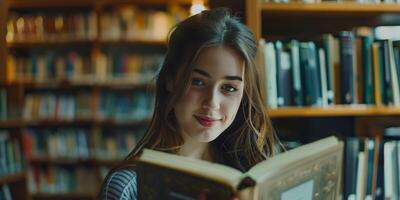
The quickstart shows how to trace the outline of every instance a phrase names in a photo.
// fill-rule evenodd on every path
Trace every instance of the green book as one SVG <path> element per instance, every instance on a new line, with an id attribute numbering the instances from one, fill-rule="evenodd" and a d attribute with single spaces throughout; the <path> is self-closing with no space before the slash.
<path id="1" fill-rule="evenodd" d="M 364 79 L 364 83 L 363 83 L 365 90 L 364 96 L 363 101 L 364 99 L 365 104 L 374 104 L 373 83 L 373 78 L 372 57 L 372 49 L 373 37 L 371 36 L 363 36 L 361 37 L 362 45 L 362 62 L 364 69 L 364 75 L 363 73 Z"/>
<path id="2" fill-rule="evenodd" d="M 4 88 L 0 88 L 0 120 L 6 120 L 7 118 L 7 94 L 5 89 Z"/>

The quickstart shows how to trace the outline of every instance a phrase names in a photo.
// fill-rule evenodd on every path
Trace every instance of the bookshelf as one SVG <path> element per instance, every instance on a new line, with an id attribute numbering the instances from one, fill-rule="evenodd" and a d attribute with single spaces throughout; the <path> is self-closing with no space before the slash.
<path id="1" fill-rule="evenodd" d="M 267 109 L 269 116 L 273 118 L 298 117 L 344 117 L 348 116 L 355 117 L 382 116 L 400 116 L 400 108 L 392 106 L 388 107 L 389 106 L 381 107 L 361 105 L 348 106 L 342 105 L 334 105 L 336 106 L 324 107 L 313 108 L 301 107 L 292 107 L 273 109 Z"/>
<path id="2" fill-rule="evenodd" d="M 270 14 L 274 14 L 278 15 L 280 14 L 285 15 L 281 12 L 291 12 L 290 15 L 299 14 L 311 14 L 313 13 L 318 14 L 325 13 L 331 15 L 338 15 L 342 14 L 355 15 L 364 14 L 362 15 L 375 14 L 399 13 L 400 5 L 394 4 L 363 4 L 352 2 L 344 2 L 340 3 L 332 2 L 314 3 L 310 4 L 300 3 L 292 3 L 288 4 L 278 3 L 272 3 L 264 2 L 266 3 L 261 3 L 260 7 L 261 11 Z"/>
<path id="3" fill-rule="evenodd" d="M 394 25 L 398 23 L 400 9 L 400 5 L 396 4 L 387 4 L 383 3 L 377 4 L 370 4 L 366 3 L 362 4 L 353 2 L 342 2 L 302 3 L 275 3 L 251 0 L 246 2 L 246 13 L 255 13 L 254 15 L 246 16 L 246 23 L 254 32 L 257 38 L 274 34 L 286 35 L 291 37 L 292 33 L 286 29 L 286 32 L 278 33 L 284 27 L 291 29 L 293 31 L 298 29 L 303 30 L 306 28 L 310 29 L 307 34 L 311 32 L 316 33 L 326 32 L 326 26 L 330 26 L 331 31 L 345 30 L 346 28 L 363 25 L 365 26 L 388 25 Z M 319 25 L 317 29 L 312 29 L 311 25 Z M 275 22 L 271 19 L 278 19 L 278 22 Z M 289 26 L 296 24 L 298 26 Z M 295 19 L 290 17 L 296 16 Z M 271 27 L 269 31 L 266 29 Z"/>
<path id="4" fill-rule="evenodd" d="M 336 33 L 342 30 L 347 30 L 361 26 L 398 25 L 398 19 L 400 19 L 400 4 L 387 4 L 383 3 L 375 4 L 348 2 L 333 2 L 311 3 L 289 2 L 291 3 L 276 3 L 252 0 L 242 1 L 236 1 L 231 2 L 225 1 L 210 1 L 211 7 L 226 6 L 231 8 L 236 12 L 241 13 L 245 18 L 245 22 L 251 29 L 258 39 L 263 38 L 268 41 L 289 39 L 306 40 L 320 40 L 322 33 Z M 387 105 L 369 105 L 359 104 L 343 105 L 340 103 L 327 106 L 284 106 L 276 108 L 267 108 L 270 118 L 303 117 L 344 117 L 348 116 L 353 117 L 373 117 L 375 116 L 386 117 L 400 116 L 399 106 Z M 245 5 L 241 10 L 239 5 Z"/>
<path id="5" fill-rule="evenodd" d="M 293 39 L 301 41 L 316 41 L 317 46 L 321 46 L 321 39 L 324 33 L 329 33 L 336 34 L 341 31 L 346 30 L 350 31 L 357 27 L 367 27 L 399 25 L 400 13 L 400 4 L 392 3 L 376 3 L 336 2 L 304 3 L 299 2 L 279 3 L 274 3 L 270 1 L 248 0 L 244 1 L 240 0 L 234 1 L 210 1 L 210 7 L 224 6 L 229 7 L 235 12 L 239 13 L 244 17 L 244 21 L 254 33 L 257 40 L 262 38 L 268 41 L 287 41 Z M 320 137 L 340 132 L 341 131 L 333 128 L 341 127 L 340 123 L 343 123 L 345 127 L 342 132 L 347 133 L 339 136 L 382 136 L 385 127 L 396 126 L 400 125 L 399 120 L 400 114 L 399 105 L 375 104 L 353 104 L 347 105 L 337 102 L 335 104 L 324 106 L 297 106 L 289 105 L 279 106 L 275 108 L 266 108 L 275 125 L 278 133 L 283 132 L 286 137 L 288 132 L 292 132 L 291 138 L 310 141 L 299 135 L 308 135 L 307 132 L 312 131 L 318 131 Z M 328 128 L 317 126 L 320 121 L 324 123 Z M 262 62 L 259 66 L 263 66 Z M 335 91 L 335 94 L 340 91 Z"/>
<path id="6" fill-rule="evenodd" d="M 121 160 L 130 150 L 143 133 L 151 118 L 154 86 L 153 78 L 166 50 L 166 37 L 169 30 L 175 23 L 189 16 L 189 9 L 193 0 L 64 0 L 60 1 L 40 0 L 35 1 L 23 0 L 0 0 L 0 38 L 0 96 L 8 109 L 4 118 L 0 118 L 0 130 L 7 130 L 13 138 L 18 138 L 26 161 L 24 172 L 0 177 L 0 185 L 5 184 L 9 186 L 13 199 L 95 199 L 100 185 L 107 171 Z"/>
<path id="7" fill-rule="evenodd" d="M 26 175 L 25 173 L 17 173 L 19 174 L 14 174 L 6 176 L 1 178 L 0 183 L 0 185 L 13 183 L 16 182 L 20 181 L 25 179 Z"/>
<path id="8" fill-rule="evenodd" d="M 264 77 L 267 97 L 266 108 L 278 135 L 286 143 L 307 143 L 329 135 L 335 135 L 344 140 L 345 144 L 342 190 L 344 199 L 353 197 L 362 199 L 366 198 L 383 199 L 398 196 L 397 188 L 400 181 L 397 177 L 392 180 L 390 177 L 400 172 L 397 162 L 400 157 L 397 151 L 400 147 L 400 131 L 399 76 L 400 72 L 397 41 L 378 38 L 379 34 L 372 29 L 378 26 L 400 26 L 400 4 L 384 0 L 367 3 L 356 3 L 362 1 L 319 1 L 315 3 L 302 3 L 308 0 L 284 2 L 280 0 L 252 0 L 218 1 L 210 1 L 210 7 L 227 6 L 244 16 L 245 21 L 260 42 L 261 58 L 258 63 Z M 309 74 L 316 72 L 306 70 L 310 65 L 317 68 L 319 80 L 315 81 Z M 298 80 L 302 83 L 307 81 L 320 86 L 307 89 L 307 84 L 298 85 Z M 317 95 L 322 95 L 322 100 L 307 102 L 307 98 L 315 99 Z M 386 186 L 395 185 L 393 192 Z M 328 42 L 328 38 L 335 38 L 333 43 Z M 322 90 L 322 94 L 316 94 L 311 91 L 318 91 Z M 299 91 L 310 97 L 299 96 Z M 290 92 L 290 97 L 286 96 L 285 90 Z M 290 79 L 281 79 L 288 74 Z M 325 87 L 330 94 L 324 93 Z M 274 92 L 271 88 L 278 88 Z M 304 51 L 308 48 L 313 50 Z"/>

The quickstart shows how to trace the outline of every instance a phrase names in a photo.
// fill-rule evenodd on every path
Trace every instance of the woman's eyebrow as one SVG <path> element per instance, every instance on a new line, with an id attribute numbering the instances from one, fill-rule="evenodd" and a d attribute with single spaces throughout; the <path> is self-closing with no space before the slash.
<path id="1" fill-rule="evenodd" d="M 199 69 L 195 68 L 197 69 L 194 69 L 193 71 L 198 73 L 209 78 L 212 78 L 210 74 L 207 72 L 203 70 Z M 231 80 L 236 80 L 243 81 L 242 77 L 238 76 L 225 76 L 224 79 Z"/>
<path id="2" fill-rule="evenodd" d="M 209 78 L 211 78 L 211 75 L 205 71 L 201 70 L 196 68 L 195 70 L 194 68 L 194 72 L 196 72 L 200 74 Z"/>

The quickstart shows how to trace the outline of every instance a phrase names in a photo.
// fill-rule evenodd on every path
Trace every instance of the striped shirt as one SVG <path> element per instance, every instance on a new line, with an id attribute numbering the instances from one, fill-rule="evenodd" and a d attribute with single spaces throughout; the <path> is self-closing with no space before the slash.
<path id="1" fill-rule="evenodd" d="M 112 173 L 106 181 L 101 191 L 100 199 L 105 200 L 137 200 L 137 185 L 136 174 L 134 170 L 132 169 L 121 169 Z"/>

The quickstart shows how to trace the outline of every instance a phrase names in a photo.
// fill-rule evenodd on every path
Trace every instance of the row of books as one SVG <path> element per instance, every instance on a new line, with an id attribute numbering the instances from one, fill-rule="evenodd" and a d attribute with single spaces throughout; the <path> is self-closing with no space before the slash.
<path id="1" fill-rule="evenodd" d="M 110 11 L 102 13 L 99 18 L 100 20 L 100 38 L 106 40 L 132 40 L 136 39 L 143 40 L 150 40 L 165 41 L 171 28 L 176 24 L 189 16 L 187 9 L 186 10 L 177 6 L 171 7 L 169 11 L 155 10 L 147 10 L 133 6 L 125 6 L 121 7 L 117 7 Z"/>
<path id="2" fill-rule="evenodd" d="M 0 186 L 0 199 L 3 200 L 12 200 L 13 198 L 10 188 L 10 186 L 6 184 L 4 184 Z"/>
<path id="3" fill-rule="evenodd" d="M 153 111 L 154 97 L 152 93 L 140 90 L 132 92 L 119 92 L 103 91 L 98 99 L 82 91 L 75 94 L 63 94 L 43 92 L 44 93 L 28 93 L 26 96 L 23 111 L 23 117 L 27 120 L 64 120 L 68 121 L 78 119 L 101 119 L 121 121 L 128 121 L 132 120 L 139 121 L 149 119 Z"/>
<path id="4" fill-rule="evenodd" d="M 84 118 L 91 118 L 93 115 L 93 108 L 91 103 L 93 102 L 93 98 L 89 92 L 85 91 L 78 91 L 76 94 L 72 95 L 71 94 L 61 95 L 50 93 L 42 94 L 44 93 L 36 94 L 27 94 L 25 98 L 24 113 L 23 115 L 25 120 L 26 119 L 49 118 L 54 119 L 65 119 Z"/>
<path id="5" fill-rule="evenodd" d="M 91 158 L 95 158 L 101 160 L 118 160 L 123 158 L 135 147 L 136 143 L 142 136 L 144 132 L 144 129 L 140 127 L 135 128 L 113 129 L 114 130 L 100 129 L 90 130 L 86 128 L 46 128 L 42 129 L 36 128 L 29 128 L 24 131 L 23 142 L 24 140 L 24 152 L 26 157 L 36 159 L 44 158 L 57 159 L 78 159 L 82 160 Z"/>
<path id="6" fill-rule="evenodd" d="M 145 131 L 144 127 L 136 127 L 133 129 L 106 129 L 102 130 L 96 129 L 93 134 L 93 145 L 95 146 L 93 154 L 98 159 L 119 160 L 127 156 L 130 151 L 135 147 L 137 142 L 141 139 Z"/>
<path id="7" fill-rule="evenodd" d="M 7 24 L 7 28 L 6 41 L 9 42 L 32 41 L 65 41 L 88 40 L 96 39 L 98 33 L 97 28 L 97 16 L 95 12 L 88 12 L 84 13 L 80 12 L 70 13 L 72 12 L 56 13 L 23 13 L 11 12 Z"/>
<path id="8" fill-rule="evenodd" d="M 400 127 L 392 127 L 385 130 L 385 136 L 383 140 L 379 138 L 363 138 L 353 137 L 345 139 L 344 172 L 344 178 L 343 182 L 344 186 L 343 195 L 344 199 L 374 199 L 378 200 L 389 199 L 400 199 L 400 193 L 399 189 L 400 179 Z"/>
<path id="9" fill-rule="evenodd" d="M 8 175 L 22 172 L 23 168 L 23 158 L 21 152 L 21 147 L 19 142 L 16 138 L 12 138 L 8 130 L 0 130 L 0 177 Z"/>
<path id="10" fill-rule="evenodd" d="M 4 120 L 7 119 L 7 92 L 6 88 L 1 88 L 0 86 L 0 120 Z"/>
<path id="11" fill-rule="evenodd" d="M 28 170 L 28 187 L 30 192 L 34 194 L 37 193 L 58 194 L 63 193 L 82 193 L 86 194 L 90 193 L 94 194 L 97 192 L 99 181 L 93 169 L 81 166 L 77 167 L 70 168 L 63 166 L 31 166 Z"/>
<path id="12" fill-rule="evenodd" d="M 145 9 L 127 5 L 125 6 L 117 6 L 103 12 L 99 16 L 95 11 L 79 12 L 44 12 L 20 13 L 15 11 L 11 12 L 7 25 L 7 32 L 6 36 L 7 42 L 40 41 L 64 41 L 95 40 L 99 35 L 100 39 L 109 40 L 138 40 L 165 41 L 169 31 L 175 24 L 189 16 L 188 10 L 177 6 L 173 6 L 166 10 Z"/>
<path id="13" fill-rule="evenodd" d="M 149 119 L 152 115 L 154 108 L 154 94 L 152 93 L 141 91 L 136 91 L 132 94 L 107 92 L 102 93 L 100 100 L 98 116 L 102 119 L 114 119 L 118 121 L 133 120 L 137 120 L 137 121 Z"/>
<path id="14" fill-rule="evenodd" d="M 16 82 L 32 81 L 36 82 L 61 81 L 69 81 L 73 83 L 85 83 L 89 84 L 114 82 L 143 83 L 147 82 L 154 77 L 161 64 L 163 59 L 163 55 L 159 53 L 147 54 L 130 52 L 126 49 L 110 50 L 106 50 L 103 52 L 94 52 L 89 57 L 89 53 L 67 50 L 56 49 L 52 50 L 30 49 L 28 55 L 14 54 L 7 55 L 6 77 L 6 81 L 11 83 Z"/>
<path id="15" fill-rule="evenodd" d="M 89 147 L 88 130 L 84 129 L 61 128 L 57 129 L 37 129 L 29 128 L 24 131 L 23 139 L 24 153 L 27 158 L 39 158 L 43 157 L 56 158 L 72 158 L 79 159 L 77 158 L 85 159 L 89 158 Z"/>
<path id="16" fill-rule="evenodd" d="M 285 106 L 325 106 L 335 104 L 356 104 L 379 105 L 389 105 L 400 106 L 400 91 L 399 87 L 400 67 L 400 42 L 391 40 L 375 39 L 370 35 L 359 35 L 355 37 L 354 33 L 349 31 L 342 31 L 335 38 L 332 33 L 323 35 L 322 41 L 314 42 L 303 42 L 296 40 L 285 42 L 280 41 L 270 42 L 260 41 L 261 50 L 265 71 L 267 95 L 267 104 L 273 108 Z"/>
<path id="17" fill-rule="evenodd" d="M 267 105 L 272 108 L 287 106 L 321 106 L 333 103 L 334 93 L 332 86 L 328 84 L 327 78 L 333 77 L 329 73 L 333 69 L 326 70 L 325 59 L 325 50 L 322 48 L 318 48 L 314 42 L 301 42 L 294 40 L 284 44 L 280 41 L 265 43 L 262 39 L 260 43 L 260 48 L 263 56 L 267 94 Z"/>

